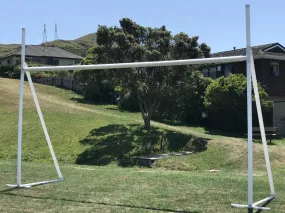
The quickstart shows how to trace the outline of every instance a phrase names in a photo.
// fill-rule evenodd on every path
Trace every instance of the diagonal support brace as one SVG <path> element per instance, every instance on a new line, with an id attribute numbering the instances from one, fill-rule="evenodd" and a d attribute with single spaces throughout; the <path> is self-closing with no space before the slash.
<path id="1" fill-rule="evenodd" d="M 58 162 L 55 155 L 51 142 L 51 140 L 48 133 L 47 129 L 40 106 L 38 100 L 33 83 L 31 77 L 30 72 L 26 71 L 26 73 L 29 84 L 32 94 L 36 107 L 40 120 L 42 127 L 44 131 L 45 136 L 50 152 L 56 169 L 58 176 L 59 179 L 63 179 L 63 177 L 59 167 Z"/>

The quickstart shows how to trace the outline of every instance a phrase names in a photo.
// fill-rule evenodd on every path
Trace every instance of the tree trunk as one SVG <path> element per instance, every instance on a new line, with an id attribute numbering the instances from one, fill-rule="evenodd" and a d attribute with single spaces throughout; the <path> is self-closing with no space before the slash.
<path id="1" fill-rule="evenodd" d="M 150 118 L 148 116 L 143 118 L 144 120 L 144 128 L 148 130 L 150 129 Z"/>

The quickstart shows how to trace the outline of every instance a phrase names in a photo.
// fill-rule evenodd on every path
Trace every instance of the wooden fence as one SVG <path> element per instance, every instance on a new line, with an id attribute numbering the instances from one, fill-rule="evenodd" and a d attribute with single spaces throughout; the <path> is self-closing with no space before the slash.
<path id="1" fill-rule="evenodd" d="M 53 86 L 55 86 L 71 90 L 79 94 L 83 94 L 85 87 L 85 86 L 79 83 L 74 81 L 72 78 L 64 77 L 57 77 L 53 78 L 46 78 L 34 79 L 34 82 L 41 84 Z"/>

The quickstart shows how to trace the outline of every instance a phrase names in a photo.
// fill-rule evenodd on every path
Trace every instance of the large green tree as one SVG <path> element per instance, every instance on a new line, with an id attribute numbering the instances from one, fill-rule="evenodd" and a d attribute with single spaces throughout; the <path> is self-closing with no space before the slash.
<path id="1" fill-rule="evenodd" d="M 97 33 L 97 46 L 90 49 L 86 57 L 83 61 L 84 64 L 97 63 L 124 63 L 129 62 L 152 61 L 180 59 L 209 57 L 210 49 L 205 43 L 198 45 L 198 37 L 190 37 L 184 33 L 180 33 L 174 36 L 171 33 L 165 26 L 158 28 L 144 27 L 127 18 L 123 18 L 120 22 L 120 27 L 115 27 L 99 26 Z M 175 87 L 177 81 L 185 77 L 184 73 L 196 67 L 184 66 L 178 66 L 174 67 L 158 67 L 138 68 L 119 70 L 100 71 L 93 73 L 96 79 L 102 78 L 111 79 L 126 90 L 132 91 L 136 94 L 138 103 L 144 122 L 146 130 L 150 128 L 150 121 L 154 114 L 158 109 L 163 99 L 168 92 L 170 88 Z"/>

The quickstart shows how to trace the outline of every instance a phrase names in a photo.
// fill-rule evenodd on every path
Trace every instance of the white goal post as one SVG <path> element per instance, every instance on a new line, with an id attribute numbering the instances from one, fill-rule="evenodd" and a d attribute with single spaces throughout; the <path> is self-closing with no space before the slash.
<path id="1" fill-rule="evenodd" d="M 250 213 L 253 209 L 264 210 L 268 210 L 268 207 L 259 207 L 258 205 L 271 200 L 275 198 L 275 193 L 270 162 L 266 138 L 258 89 L 254 63 L 251 48 L 250 21 L 250 6 L 246 4 L 246 56 L 221 57 L 194 59 L 178 60 L 162 61 L 142 62 L 128 63 L 106 64 L 83 65 L 61 66 L 28 67 L 25 61 L 25 28 L 22 29 L 21 62 L 20 88 L 19 103 L 18 134 L 17 184 L 7 184 L 11 187 L 26 188 L 38 185 L 62 181 L 63 179 L 52 145 L 45 123 L 31 77 L 30 72 L 35 71 L 49 71 L 72 70 L 84 70 L 107 69 L 138 68 L 136 67 L 151 67 L 172 66 L 198 64 L 216 64 L 233 62 L 246 61 L 247 79 L 247 115 L 248 123 L 247 121 L 248 135 L 248 202 L 246 205 L 236 204 L 232 204 L 232 207 L 241 208 L 247 208 Z M 24 74 L 26 74 L 31 91 L 45 136 L 58 176 L 58 179 L 38 182 L 34 183 L 22 184 L 21 176 L 22 168 L 22 132 L 23 110 L 24 82 Z M 270 195 L 264 199 L 254 203 L 253 200 L 253 159 L 252 126 L 252 84 L 253 84 L 254 93 L 255 97 L 259 123 L 263 146 L 270 189 Z"/>

